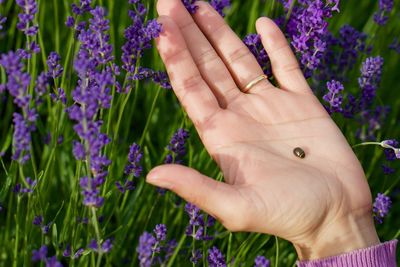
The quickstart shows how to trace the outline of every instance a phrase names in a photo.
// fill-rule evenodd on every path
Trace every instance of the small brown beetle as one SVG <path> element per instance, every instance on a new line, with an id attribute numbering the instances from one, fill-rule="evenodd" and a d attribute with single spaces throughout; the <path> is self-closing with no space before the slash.
<path id="1" fill-rule="evenodd" d="M 296 147 L 293 151 L 294 155 L 302 159 L 305 158 L 306 155 L 303 149 L 299 147 Z"/>

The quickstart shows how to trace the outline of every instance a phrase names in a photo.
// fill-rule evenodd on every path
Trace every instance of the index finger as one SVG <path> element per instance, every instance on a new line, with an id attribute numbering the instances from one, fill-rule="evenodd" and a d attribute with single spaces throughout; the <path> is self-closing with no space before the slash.
<path id="1" fill-rule="evenodd" d="M 191 55 L 180 31 L 178 27 L 172 19 L 165 16 L 161 16 L 158 21 L 162 24 L 163 30 L 156 42 L 158 50 L 167 69 L 168 74 L 170 78 L 173 89 L 182 105 L 197 128 L 201 130 L 203 124 L 205 123 L 221 109 L 215 96 L 201 75 Z"/>

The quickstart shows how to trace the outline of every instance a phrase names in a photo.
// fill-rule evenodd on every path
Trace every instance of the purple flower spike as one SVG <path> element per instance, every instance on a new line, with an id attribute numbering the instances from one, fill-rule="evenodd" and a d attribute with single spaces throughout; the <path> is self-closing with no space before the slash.
<path id="1" fill-rule="evenodd" d="M 141 175 L 142 171 L 142 167 L 140 164 L 140 162 L 143 156 L 143 154 L 140 150 L 140 146 L 138 144 L 134 143 L 130 146 L 128 157 L 128 159 L 129 163 L 126 165 L 124 173 L 127 175 L 133 174 L 134 177 L 138 177 Z"/>
<path id="2" fill-rule="evenodd" d="M 13 137 L 13 141 L 14 153 L 11 159 L 18 161 L 22 164 L 26 163 L 30 158 L 31 132 L 36 131 L 35 124 L 34 124 L 38 116 L 35 109 L 31 109 L 30 104 L 32 97 L 31 95 L 27 94 L 31 79 L 30 75 L 24 72 L 24 68 L 21 57 L 16 53 L 11 51 L 7 54 L 0 55 L 0 63 L 4 68 L 8 77 L 7 82 L 5 86 L 10 94 L 14 99 L 14 103 L 20 108 L 22 109 L 22 113 L 16 112 L 13 115 L 14 130 Z"/>
<path id="3" fill-rule="evenodd" d="M 208 250 L 208 262 L 210 267 L 225 267 L 227 266 L 224 257 L 218 248 L 215 246 Z"/>
<path id="4" fill-rule="evenodd" d="M 7 18 L 6 17 L 2 17 L 0 13 L 0 30 L 4 29 L 3 28 L 3 24 L 5 24 L 7 20 Z"/>
<path id="5" fill-rule="evenodd" d="M 190 259 L 191 262 L 195 264 L 198 264 L 201 259 L 202 259 L 203 255 L 201 250 L 200 249 L 196 249 L 198 250 L 192 251 Z"/>
<path id="6" fill-rule="evenodd" d="M 105 253 L 109 253 L 111 250 L 113 246 L 111 239 L 108 239 L 104 241 L 101 247 L 104 254 Z"/>
<path id="7" fill-rule="evenodd" d="M 383 165 L 381 166 L 384 174 L 386 175 L 390 175 L 394 173 L 395 173 L 396 170 L 386 165 Z"/>
<path id="8" fill-rule="evenodd" d="M 75 253 L 73 257 L 73 259 L 77 259 L 81 257 L 84 251 L 84 250 L 85 249 L 82 248 L 78 249 Z"/>
<path id="9" fill-rule="evenodd" d="M 156 245 L 157 241 L 155 237 L 149 233 L 148 232 L 144 232 L 140 237 L 139 242 L 139 244 L 137 248 L 139 263 L 141 267 L 150 267 L 152 263 L 151 258 L 152 260 L 153 251 L 153 247 Z"/>
<path id="10" fill-rule="evenodd" d="M 156 239 L 159 241 L 164 241 L 166 238 L 167 230 L 166 225 L 162 224 L 158 224 L 158 226 L 157 224 L 154 230 L 155 236 L 156 234 Z"/>
<path id="11" fill-rule="evenodd" d="M 381 193 L 378 193 L 378 194 L 373 205 L 373 209 L 374 217 L 377 223 L 382 224 L 383 222 L 383 218 L 388 214 L 392 203 L 389 197 Z"/>
<path id="12" fill-rule="evenodd" d="M 225 8 L 229 8 L 231 5 L 230 0 L 211 0 L 210 3 L 217 12 L 223 17 L 225 16 L 224 10 Z"/>
<path id="13" fill-rule="evenodd" d="M 329 113 L 340 112 L 342 112 L 342 107 L 343 97 L 341 93 L 343 92 L 344 88 L 344 86 L 338 81 L 333 80 L 329 82 L 327 82 L 328 93 L 322 97 L 328 104 L 329 102 L 329 107 L 327 107 Z"/>
<path id="14" fill-rule="evenodd" d="M 20 13 L 18 17 L 19 18 L 19 22 L 17 24 L 17 28 L 22 31 L 27 35 L 29 36 L 33 36 L 37 34 L 38 30 L 38 26 L 36 25 L 32 25 L 34 18 L 35 15 L 38 11 L 38 6 L 36 1 L 34 0 L 16 0 L 17 5 L 20 6 L 24 13 Z"/>
<path id="15" fill-rule="evenodd" d="M 70 28 L 74 27 L 75 23 L 75 19 L 71 16 L 68 16 L 66 21 L 65 24 L 68 28 Z"/>
<path id="16" fill-rule="evenodd" d="M 249 34 L 242 40 L 256 58 L 259 64 L 262 68 L 264 72 L 268 77 L 272 77 L 272 73 L 271 64 L 268 55 L 261 41 L 261 36 L 257 34 Z"/>
<path id="17" fill-rule="evenodd" d="M 213 238 L 213 237 L 206 234 L 205 228 L 208 227 L 212 227 L 215 223 L 215 219 L 211 216 L 208 215 L 207 220 L 206 222 L 203 215 L 205 214 L 201 214 L 201 210 L 196 206 L 194 204 L 188 203 L 185 205 L 185 210 L 188 215 L 189 215 L 190 221 L 189 219 L 189 224 L 186 229 L 186 236 L 190 236 L 196 240 L 201 240 L 205 241 L 214 239 Z"/>
<path id="18" fill-rule="evenodd" d="M 62 72 L 63 72 L 63 68 L 60 64 L 61 57 L 55 52 L 51 52 L 49 56 L 48 57 L 47 62 L 48 68 L 49 70 L 47 75 L 52 78 L 55 79 L 61 76 Z"/>
<path id="19" fill-rule="evenodd" d="M 196 4 L 197 0 L 182 0 L 182 2 L 190 14 L 194 14 L 197 10 L 199 8 Z"/>
<path id="20" fill-rule="evenodd" d="M 255 263 L 254 267 L 270 267 L 270 261 L 263 256 L 257 256 L 255 259 Z"/>
<path id="21" fill-rule="evenodd" d="M 63 257 L 70 257 L 71 255 L 71 250 L 72 252 L 70 244 L 67 244 L 65 250 L 63 252 Z"/>
<path id="22" fill-rule="evenodd" d="M 361 72 L 361 76 L 358 80 L 359 85 L 362 91 L 361 108 L 365 108 L 366 106 L 370 105 L 376 94 L 377 89 L 381 79 L 382 71 L 384 61 L 383 58 L 378 56 L 379 57 L 370 57 L 365 60 L 362 65 Z"/>
<path id="23" fill-rule="evenodd" d="M 396 53 L 400 54 L 400 43 L 398 38 L 394 38 L 392 43 L 389 45 L 389 49 L 394 50 Z"/>
<path id="24" fill-rule="evenodd" d="M 67 108 L 70 119 L 76 121 L 74 129 L 81 140 L 73 140 L 73 154 L 77 160 L 89 160 L 91 175 L 81 179 L 82 194 L 84 198 L 83 203 L 84 205 L 97 208 L 103 205 L 105 199 L 100 196 L 100 191 L 99 187 L 103 184 L 108 173 L 106 169 L 112 162 L 103 154 L 104 148 L 111 140 L 107 135 L 101 132 L 102 121 L 95 119 L 100 110 L 110 108 L 111 98 L 111 88 L 116 80 L 113 69 L 110 65 L 112 65 L 113 57 L 112 53 L 113 49 L 110 43 L 109 28 L 109 21 L 106 17 L 106 10 L 100 7 L 90 8 L 91 1 L 87 0 L 80 0 L 80 6 L 73 5 L 72 9 L 75 14 L 80 15 L 90 11 L 91 18 L 88 25 L 84 22 L 79 23 L 75 28 L 77 36 L 81 45 L 74 62 L 74 68 L 79 78 L 77 87 L 73 90 L 72 95 L 74 103 L 71 107 Z M 60 89 L 57 97 L 66 104 L 65 92 Z M 59 58 L 55 58 L 53 66 L 55 66 L 56 74 L 61 70 L 57 67 Z"/>
<path id="25" fill-rule="evenodd" d="M 46 260 L 46 267 L 63 267 L 63 265 L 58 261 L 56 256 L 54 256 Z"/>
<path id="26" fill-rule="evenodd" d="M 34 224 L 32 225 L 39 226 L 43 223 L 43 216 L 41 215 L 35 215 L 35 216 L 32 223 Z"/>
<path id="27" fill-rule="evenodd" d="M 169 164 L 170 163 L 182 164 L 183 163 L 183 159 L 186 154 L 186 141 L 189 137 L 189 133 L 187 130 L 183 129 L 178 129 L 171 139 L 170 143 L 167 147 L 167 149 L 171 152 L 166 156 L 165 163 Z"/>
<path id="28" fill-rule="evenodd" d="M 43 260 L 45 260 L 47 256 L 48 249 L 46 245 L 44 245 L 38 250 L 33 250 L 32 253 L 32 261 L 35 262 Z"/>
<path id="29" fill-rule="evenodd" d="M 389 18 L 389 15 L 392 10 L 394 5 L 394 1 L 392 0 L 379 0 L 379 11 L 375 12 L 374 15 L 374 20 L 378 25 L 382 26 L 386 24 Z"/>
<path id="30" fill-rule="evenodd" d="M 294 7 L 286 28 L 288 37 L 292 40 L 291 43 L 295 49 L 301 56 L 301 64 L 306 76 L 310 77 L 313 71 L 317 69 L 321 64 L 321 60 L 326 50 L 327 45 L 326 41 L 328 36 L 328 23 L 326 20 L 333 16 L 333 12 L 338 12 L 338 7 L 339 1 L 328 1 L 316 0 L 304 0 L 299 2 L 299 6 Z M 286 0 L 283 0 L 284 6 L 287 11 L 289 10 L 292 1 Z"/>
<path id="31" fill-rule="evenodd" d="M 88 248 L 96 252 L 99 252 L 99 247 L 101 251 L 103 253 L 109 253 L 113 247 L 111 239 L 108 239 L 103 242 L 100 246 L 99 245 L 95 239 L 92 239 L 88 246 Z"/>

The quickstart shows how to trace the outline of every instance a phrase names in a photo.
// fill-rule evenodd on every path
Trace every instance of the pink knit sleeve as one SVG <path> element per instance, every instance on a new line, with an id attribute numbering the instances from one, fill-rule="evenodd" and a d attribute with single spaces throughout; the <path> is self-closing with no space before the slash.
<path id="1" fill-rule="evenodd" d="M 297 261 L 297 266 L 300 267 L 396 267 L 396 250 L 397 240 L 392 240 L 381 244 L 374 246 L 354 251 L 336 256 L 326 258 L 322 259 L 305 261 Z"/>

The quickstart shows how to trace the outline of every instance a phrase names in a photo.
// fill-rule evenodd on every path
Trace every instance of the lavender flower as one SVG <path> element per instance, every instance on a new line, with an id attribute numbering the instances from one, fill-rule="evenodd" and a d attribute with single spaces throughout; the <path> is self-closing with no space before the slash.
<path id="1" fill-rule="evenodd" d="M 265 74 L 270 77 L 272 76 L 272 72 L 271 65 L 268 55 L 261 41 L 261 36 L 257 34 L 249 34 L 242 40 L 256 58 L 259 64 L 262 68 Z"/>
<path id="2" fill-rule="evenodd" d="M 34 0 L 16 0 L 17 5 L 18 5 L 22 8 L 23 12 L 19 14 L 18 19 L 19 17 L 19 21 L 17 24 L 17 28 L 22 31 L 28 36 L 33 36 L 37 34 L 38 30 L 38 26 L 33 24 L 34 17 L 38 10 L 37 2 Z"/>
<path id="3" fill-rule="evenodd" d="M 393 0 L 379 0 L 379 11 L 375 12 L 374 15 L 374 20 L 378 25 L 382 26 L 386 24 L 388 20 L 390 12 L 391 12 L 393 8 L 394 2 Z"/>
<path id="4" fill-rule="evenodd" d="M 215 219 L 211 216 L 207 216 L 207 220 L 204 219 L 204 214 L 201 214 L 201 212 L 199 208 L 193 204 L 188 202 L 185 206 L 185 210 L 187 214 L 188 214 L 190 219 L 189 224 L 186 229 L 186 236 L 190 236 L 196 240 L 201 240 L 205 241 L 213 239 L 213 237 L 206 234 L 206 230 L 205 232 L 206 227 L 210 227 L 214 225 L 215 223 Z"/>
<path id="5" fill-rule="evenodd" d="M 75 259 L 77 259 L 81 257 L 84 251 L 84 250 L 85 249 L 81 248 L 77 250 L 72 258 Z"/>
<path id="6" fill-rule="evenodd" d="M 397 159 L 400 159 L 400 152 L 399 143 L 398 141 L 394 139 L 389 139 L 391 140 L 385 140 L 380 143 L 380 145 L 384 148 L 385 148 L 384 152 L 387 160 L 389 161 L 393 161 Z"/>
<path id="7" fill-rule="evenodd" d="M 128 156 L 128 163 L 125 168 L 125 174 L 128 175 L 133 174 L 134 177 L 138 177 L 141 175 L 142 171 L 142 167 L 140 163 L 141 160 L 143 156 L 143 154 L 140 150 L 140 146 L 138 144 L 134 143 L 130 146 L 130 148 Z"/>
<path id="8" fill-rule="evenodd" d="M 110 239 L 105 240 L 104 242 L 100 244 L 94 239 L 92 239 L 88 246 L 88 248 L 96 252 L 107 253 L 109 253 L 113 247 L 112 240 Z"/>
<path id="9" fill-rule="evenodd" d="M 191 257 L 190 256 L 190 261 L 195 264 L 198 264 L 201 259 L 202 259 L 203 255 L 201 250 L 199 249 L 195 250 L 192 250 Z"/>
<path id="10" fill-rule="evenodd" d="M 329 82 L 327 82 L 328 93 L 323 96 L 323 98 L 328 104 L 329 102 L 329 107 L 327 107 L 327 109 L 329 113 L 340 112 L 342 111 L 342 105 L 343 97 L 341 93 L 344 89 L 343 85 L 338 81 L 333 80 Z"/>
<path id="11" fill-rule="evenodd" d="M 22 115 L 16 111 L 13 115 L 14 129 L 13 145 L 14 149 L 13 160 L 19 161 L 22 164 L 26 163 L 30 158 L 31 132 L 35 131 L 35 123 L 37 116 L 35 109 L 31 109 L 29 104 L 32 98 L 27 92 L 31 80 L 30 75 L 23 70 L 24 66 L 21 59 L 15 52 L 11 51 L 7 54 L 0 55 L 0 63 L 4 68 L 8 77 L 5 87 L 14 99 L 14 103 L 22 110 Z"/>
<path id="12" fill-rule="evenodd" d="M 91 11 L 92 10 L 91 5 L 92 0 L 80 0 L 80 4 L 79 6 L 75 4 L 75 3 L 71 5 L 72 11 L 74 14 L 79 15 L 83 15 L 83 14 Z"/>
<path id="13" fill-rule="evenodd" d="M 32 261 L 35 262 L 45 260 L 47 256 L 48 250 L 47 246 L 45 245 L 44 245 L 38 250 L 33 250 L 32 253 Z"/>
<path id="14" fill-rule="evenodd" d="M 0 13 L 0 30 L 4 29 L 3 28 L 3 24 L 5 24 L 7 20 L 7 18 L 2 16 L 1 15 Z"/>
<path id="15" fill-rule="evenodd" d="M 23 194 L 29 194 L 33 193 L 35 186 L 36 188 L 37 181 L 35 180 L 33 180 L 29 177 L 28 176 L 25 180 L 27 185 L 27 187 L 22 187 L 22 185 L 18 183 L 14 188 L 13 191 L 14 193 L 22 195 Z"/>
<path id="16" fill-rule="evenodd" d="M 349 25 L 345 25 L 340 28 L 338 37 L 333 36 L 332 34 L 328 32 L 325 38 L 325 40 L 327 47 L 321 59 L 321 64 L 316 72 L 315 78 L 320 81 L 333 80 L 337 80 L 343 82 L 347 80 L 347 73 L 356 65 L 358 56 L 362 53 L 368 52 L 365 42 L 367 37 L 367 35 L 358 31 Z"/>
<path id="17" fill-rule="evenodd" d="M 46 72 L 41 72 L 38 76 L 36 80 L 36 84 L 35 91 L 38 98 L 37 97 L 36 102 L 39 102 L 41 97 L 46 94 L 48 85 L 49 85 L 49 78 Z"/>
<path id="18" fill-rule="evenodd" d="M 255 259 L 255 263 L 254 267 L 270 267 L 270 261 L 263 256 L 257 256 Z"/>
<path id="19" fill-rule="evenodd" d="M 194 14 L 197 10 L 199 8 L 196 4 L 197 0 L 182 0 L 182 2 L 190 14 Z"/>
<path id="20" fill-rule="evenodd" d="M 130 1 L 130 3 L 134 5 L 134 10 L 129 10 L 129 16 L 132 20 L 133 24 L 126 29 L 124 34 L 126 41 L 122 48 L 123 53 L 122 56 L 123 68 L 127 71 L 129 76 L 131 76 L 135 74 L 137 70 L 137 61 L 142 57 L 144 50 L 151 48 L 151 41 L 159 36 L 161 29 L 161 25 L 155 20 L 150 20 L 145 23 L 145 15 L 147 12 L 147 10 L 143 4 L 139 1 Z"/>
<path id="21" fill-rule="evenodd" d="M 373 205 L 373 211 L 375 220 L 380 224 L 383 222 L 383 218 L 388 214 L 392 203 L 389 197 L 381 193 L 378 193 L 378 194 Z"/>
<path id="22" fill-rule="evenodd" d="M 394 169 L 389 166 L 383 164 L 382 167 L 381 165 L 384 174 L 386 175 L 390 175 L 394 173 L 395 173 L 395 169 Z"/>
<path id="23" fill-rule="evenodd" d="M 301 56 L 301 62 L 304 70 L 307 77 L 320 66 L 323 54 L 326 50 L 327 45 L 326 41 L 328 22 L 325 20 L 333 16 L 333 12 L 338 12 L 339 0 L 329 0 L 325 2 L 321 0 L 314 1 L 312 0 L 303 0 L 298 2 L 300 5 L 293 8 L 291 16 L 287 24 L 287 31 L 288 37 L 292 40 L 291 43 L 295 49 Z M 286 9 L 289 9 L 291 1 L 283 1 Z"/>
<path id="24" fill-rule="evenodd" d="M 137 248 L 139 263 L 141 267 L 150 267 L 152 264 L 153 247 L 156 245 L 157 241 L 155 237 L 149 233 L 148 232 L 144 232 L 140 237 L 139 242 L 139 244 Z"/>
<path id="25" fill-rule="evenodd" d="M 47 75 L 52 78 L 55 79 L 61 76 L 62 72 L 63 72 L 63 68 L 60 64 L 61 57 L 55 52 L 51 52 L 47 60 L 48 70 L 49 68 L 48 73 Z"/>
<path id="26" fill-rule="evenodd" d="M 118 190 L 123 194 L 127 191 L 131 191 L 135 189 L 135 183 L 133 181 L 125 180 L 125 182 L 123 184 L 119 181 L 118 180 L 115 184 Z"/>
<path id="27" fill-rule="evenodd" d="M 210 3 L 217 12 L 223 17 L 225 16 L 224 9 L 230 7 L 231 5 L 230 0 L 210 0 Z"/>
<path id="28" fill-rule="evenodd" d="M 83 28 L 79 30 L 78 38 L 81 43 L 81 45 L 74 63 L 74 67 L 79 77 L 78 85 L 72 93 L 73 100 L 75 101 L 74 105 L 67 109 L 70 118 L 78 123 L 73 127 L 81 141 L 73 141 L 73 153 L 77 160 L 87 159 L 90 163 L 91 177 L 83 177 L 80 182 L 84 199 L 83 203 L 88 206 L 95 207 L 100 207 L 105 200 L 99 196 L 100 192 L 99 187 L 103 184 L 108 173 L 105 169 L 112 162 L 102 153 L 103 149 L 110 141 L 109 137 L 101 132 L 102 121 L 96 119 L 97 113 L 102 109 L 109 109 L 111 100 L 111 91 L 110 86 L 114 84 L 116 79 L 112 69 L 109 65 L 113 59 L 112 52 L 112 47 L 109 43 L 109 37 L 108 33 L 109 26 L 109 22 L 105 17 L 105 11 L 102 7 L 90 8 L 90 1 L 85 1 L 81 0 L 80 7 L 73 7 L 73 12 L 77 14 L 81 14 L 90 10 L 91 17 L 88 29 Z"/>
<path id="29" fill-rule="evenodd" d="M 58 260 L 57 262 L 57 257 L 55 256 L 52 257 L 46 260 L 46 267 L 61 267 L 63 266 Z"/>
<path id="30" fill-rule="evenodd" d="M 104 178 L 102 177 L 93 178 L 93 179 L 86 177 L 84 177 L 80 179 L 80 185 L 82 189 L 82 194 L 84 197 L 83 204 L 87 206 L 92 207 L 98 208 L 102 206 L 104 202 L 104 198 L 100 196 L 100 190 L 97 188 L 100 187 L 104 182 Z"/>
<path id="31" fill-rule="evenodd" d="M 208 262 L 210 267 L 227 267 L 224 257 L 217 247 L 216 248 L 215 246 L 208 250 Z"/>
<path id="32" fill-rule="evenodd" d="M 164 262 L 165 262 L 173 255 L 176 248 L 178 244 L 175 239 L 171 239 L 173 240 L 168 241 L 165 247 L 164 246 L 165 252 L 165 257 Z"/>
<path id="33" fill-rule="evenodd" d="M 69 257 L 71 256 L 71 252 L 72 252 L 70 244 L 67 244 L 65 250 L 63 252 L 63 257 Z"/>
<path id="34" fill-rule="evenodd" d="M 32 253 L 32 261 L 35 262 L 41 261 L 45 263 L 46 265 L 46 267 L 62 267 L 63 265 L 59 262 L 57 260 L 56 256 L 50 257 L 52 258 L 47 258 L 48 250 L 47 246 L 45 245 L 44 245 L 38 250 L 33 250 Z"/>
<path id="35" fill-rule="evenodd" d="M 394 38 L 392 43 L 389 45 L 389 49 L 394 50 L 396 53 L 400 54 L 400 43 L 398 38 Z"/>
<path id="36" fill-rule="evenodd" d="M 65 105 L 67 104 L 67 98 L 65 92 L 62 88 L 58 88 L 57 93 L 58 94 L 54 93 L 51 93 L 50 96 L 51 97 L 53 101 L 58 102 L 60 102 Z"/>
<path id="37" fill-rule="evenodd" d="M 362 109 L 366 107 L 366 106 L 370 105 L 376 94 L 376 91 L 381 79 L 382 69 L 384 61 L 383 58 L 378 56 L 379 57 L 370 57 L 365 60 L 362 65 L 361 72 L 361 76 L 358 80 L 359 85 L 362 91 L 362 97 L 360 105 Z"/>
<path id="38" fill-rule="evenodd" d="M 74 27 L 75 23 L 75 19 L 71 16 L 68 16 L 66 21 L 65 24 L 68 28 L 70 28 Z"/>
<path id="39" fill-rule="evenodd" d="M 14 126 L 13 143 L 15 151 L 13 155 L 12 159 L 18 161 L 22 164 L 26 163 L 30 158 L 31 131 L 33 130 L 31 125 L 26 121 L 22 115 L 18 113 L 13 113 L 14 119 L 13 117 Z"/>
<path id="40" fill-rule="evenodd" d="M 35 216 L 32 223 L 34 224 L 32 225 L 39 226 L 43 223 L 43 216 L 41 215 L 35 215 Z"/>
<path id="41" fill-rule="evenodd" d="M 33 225 L 40 227 L 42 232 L 44 235 L 48 234 L 49 231 L 52 224 L 52 222 L 47 223 L 49 224 L 44 224 L 43 216 L 41 215 L 35 215 L 34 219 L 33 220 Z"/>
<path id="42" fill-rule="evenodd" d="M 156 239 L 159 241 L 164 241 L 166 238 L 167 229 L 165 225 L 163 224 L 160 224 L 156 225 L 156 226 L 154 230 L 155 236 L 156 234 Z"/>
<path id="43" fill-rule="evenodd" d="M 182 164 L 183 160 L 183 158 L 186 154 L 186 141 L 189 137 L 189 133 L 187 130 L 183 129 L 178 129 L 171 139 L 170 143 L 167 147 L 170 153 L 166 156 L 165 163 L 169 164 L 171 163 Z"/>
<path id="44" fill-rule="evenodd" d="M 158 224 L 153 231 L 155 236 L 147 232 L 145 232 L 140 236 L 139 240 L 139 244 L 137 248 L 139 262 L 141 267 L 149 267 L 157 262 L 161 264 L 161 263 L 166 261 L 172 254 L 173 250 L 176 246 L 176 241 L 172 240 L 165 245 L 164 244 L 166 240 L 167 229 L 164 224 Z M 165 252 L 165 256 L 163 260 L 160 255 L 159 256 L 161 252 Z"/>

